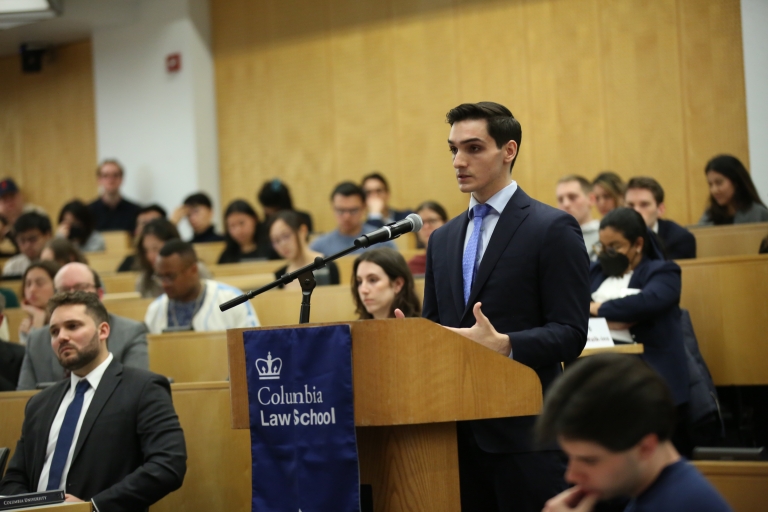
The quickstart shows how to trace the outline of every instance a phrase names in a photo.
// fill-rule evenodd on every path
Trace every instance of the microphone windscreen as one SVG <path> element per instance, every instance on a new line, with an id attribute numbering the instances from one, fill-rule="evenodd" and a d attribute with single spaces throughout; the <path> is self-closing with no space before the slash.
<path id="1" fill-rule="evenodd" d="M 412 233 L 413 232 L 418 232 L 423 226 L 423 221 L 421 217 L 417 214 L 416 213 L 412 213 L 407 216 L 407 219 L 410 219 L 413 225 Z"/>

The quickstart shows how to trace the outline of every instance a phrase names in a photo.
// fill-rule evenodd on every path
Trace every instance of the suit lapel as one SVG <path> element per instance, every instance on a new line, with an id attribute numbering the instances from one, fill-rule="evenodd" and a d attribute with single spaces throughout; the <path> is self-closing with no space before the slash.
<path id="1" fill-rule="evenodd" d="M 456 257 L 447 260 L 453 262 L 449 272 L 456 311 L 458 321 L 460 322 L 463 312 L 465 308 L 463 294 L 463 269 L 462 265 L 464 249 L 464 242 L 469 220 L 467 210 L 461 214 L 459 221 L 449 234 L 448 246 L 449 254 L 452 252 Z"/>
<path id="2" fill-rule="evenodd" d="M 41 418 L 41 424 L 36 434 L 34 453 L 33 482 L 36 489 L 45 460 L 49 437 L 51 428 L 56 415 L 63 399 L 70 386 L 70 381 L 66 381 L 58 383 L 54 386 L 54 390 L 43 406 L 44 412 Z"/>
<path id="3" fill-rule="evenodd" d="M 122 365 L 114 358 L 105 371 L 97 388 L 83 420 L 76 444 L 72 460 L 73 464 L 74 463 L 97 418 L 121 380 Z"/>
<path id="4" fill-rule="evenodd" d="M 462 308 L 463 312 L 461 319 L 471 313 L 472 307 L 476 301 L 480 291 L 491 275 L 499 259 L 522 222 L 528 215 L 527 209 L 531 202 L 530 198 L 519 186 L 507 204 L 500 216 L 487 247 L 483 255 L 466 307 Z"/>

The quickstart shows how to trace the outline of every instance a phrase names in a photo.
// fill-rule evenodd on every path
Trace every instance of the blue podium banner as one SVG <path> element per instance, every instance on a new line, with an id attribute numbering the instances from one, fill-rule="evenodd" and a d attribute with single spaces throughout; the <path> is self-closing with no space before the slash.
<path id="1" fill-rule="evenodd" d="M 356 512 L 360 511 L 359 474 L 353 404 L 351 334 L 349 325 L 328 326 L 244 332 L 252 447 L 252 512 Z"/>

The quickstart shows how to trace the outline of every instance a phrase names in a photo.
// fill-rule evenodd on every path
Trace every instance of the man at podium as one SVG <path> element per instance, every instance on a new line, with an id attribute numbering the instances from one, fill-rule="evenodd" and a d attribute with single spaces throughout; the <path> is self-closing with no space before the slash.
<path id="1" fill-rule="evenodd" d="M 577 359 L 586 342 L 590 300 L 588 274 L 589 261 L 579 226 L 572 216 L 530 198 L 510 177 L 521 139 L 521 126 L 506 107 L 489 101 L 475 104 L 463 104 L 449 111 L 446 118 L 451 127 L 448 141 L 460 191 L 471 194 L 469 209 L 431 234 L 427 254 L 423 316 L 536 370 L 545 390 L 561 372 L 561 362 Z M 554 448 L 536 451 L 531 438 L 535 417 L 480 420 L 457 425 L 462 510 L 540 511 L 548 499 L 565 489 L 563 454 Z"/>

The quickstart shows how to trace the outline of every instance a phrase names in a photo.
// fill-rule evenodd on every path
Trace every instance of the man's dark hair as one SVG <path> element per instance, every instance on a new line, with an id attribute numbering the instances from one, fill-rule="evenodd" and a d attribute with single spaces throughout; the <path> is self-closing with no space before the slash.
<path id="1" fill-rule="evenodd" d="M 188 207 L 199 206 L 203 206 L 212 209 L 212 202 L 210 198 L 207 194 L 200 192 L 192 194 L 185 199 L 183 204 Z"/>
<path id="2" fill-rule="evenodd" d="M 87 314 L 93 318 L 97 325 L 103 322 L 109 323 L 109 316 L 106 309 L 96 294 L 90 292 L 80 291 L 57 293 L 50 299 L 47 305 L 47 312 L 49 317 L 57 307 L 68 305 L 84 305 L 86 309 Z"/>
<path id="3" fill-rule="evenodd" d="M 354 183 L 350 181 L 347 181 L 337 184 L 330 197 L 332 202 L 334 196 L 338 194 L 347 197 L 355 195 L 360 197 L 361 201 L 365 204 L 365 195 L 361 187 Z"/>
<path id="4" fill-rule="evenodd" d="M 389 188 L 388 183 L 384 176 L 378 172 L 372 172 L 363 177 L 361 181 L 361 187 L 370 179 L 375 179 L 381 182 L 384 186 L 385 191 L 389 193 Z"/>
<path id="5" fill-rule="evenodd" d="M 661 441 L 670 439 L 675 426 L 676 410 L 671 394 L 663 379 L 643 361 L 632 355 L 604 353 L 582 358 L 567 369 L 563 375 L 550 388 L 544 402 L 543 410 L 536 423 L 536 437 L 540 443 L 548 443 L 559 437 L 569 440 L 594 442 L 613 452 L 625 451 L 638 444 L 643 437 L 654 432 Z"/>
<path id="6" fill-rule="evenodd" d="M 634 177 L 630 179 L 626 186 L 626 190 L 635 189 L 640 189 L 647 190 L 651 192 L 657 204 L 658 205 L 664 202 L 664 191 L 661 185 L 653 178 L 640 176 L 642 177 Z"/>
<path id="7" fill-rule="evenodd" d="M 43 234 L 51 234 L 52 231 L 51 222 L 48 216 L 35 212 L 29 212 L 21 215 L 14 224 L 14 231 L 16 235 L 29 231 L 37 229 Z"/>
<path id="8" fill-rule="evenodd" d="M 192 244 L 178 239 L 172 239 L 165 243 L 159 252 L 160 257 L 167 257 L 178 254 L 183 261 L 188 264 L 195 263 L 197 260 L 197 256 L 194 248 Z"/>
<path id="9" fill-rule="evenodd" d="M 167 218 L 167 213 L 165 209 L 161 206 L 157 204 L 150 204 L 139 209 L 138 215 L 151 212 L 156 212 L 162 216 L 163 218 Z"/>
<path id="10" fill-rule="evenodd" d="M 106 159 L 101 162 L 97 167 L 97 177 L 99 177 L 101 172 L 102 167 L 107 164 L 113 164 L 118 168 L 120 172 L 120 176 L 123 177 L 125 173 L 123 167 L 118 160 L 112 158 L 110 159 Z"/>
<path id="11" fill-rule="evenodd" d="M 487 132 L 495 141 L 497 148 L 500 148 L 512 139 L 517 143 L 518 155 L 521 142 L 521 125 L 514 117 L 510 110 L 504 106 L 493 102 L 481 102 L 473 104 L 469 103 L 462 104 L 450 110 L 446 115 L 446 120 L 452 127 L 454 123 L 462 121 L 485 119 L 487 123 Z M 510 173 L 517 158 L 517 154 L 510 165 Z"/>
<path id="12" fill-rule="evenodd" d="M 573 182 L 578 182 L 584 193 L 586 196 L 592 192 L 592 185 L 587 179 L 582 176 L 574 174 L 570 174 L 563 177 L 558 180 L 557 184 Z"/>

